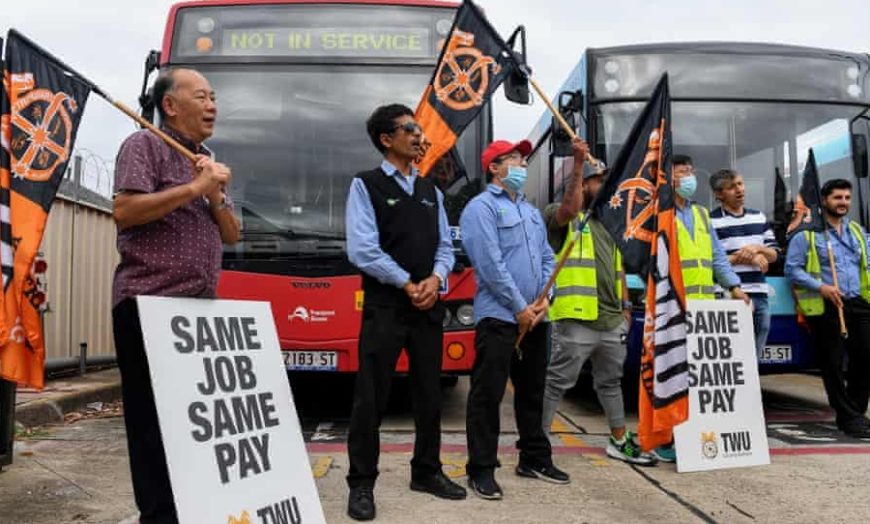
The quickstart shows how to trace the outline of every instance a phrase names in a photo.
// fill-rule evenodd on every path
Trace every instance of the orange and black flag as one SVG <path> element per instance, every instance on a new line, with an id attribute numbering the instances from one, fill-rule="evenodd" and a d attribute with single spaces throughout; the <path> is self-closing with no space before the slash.
<path id="1" fill-rule="evenodd" d="M 641 364 L 638 434 L 642 448 L 647 450 L 672 441 L 673 427 L 688 419 L 688 363 L 685 308 L 686 298 L 677 244 L 674 190 L 671 179 L 671 110 L 667 74 L 659 82 L 649 101 L 637 120 L 611 169 L 611 173 L 592 205 L 594 215 L 605 225 L 622 252 L 626 272 L 637 273 L 646 278 L 646 307 Z"/>
<path id="2" fill-rule="evenodd" d="M 442 156 L 451 149 L 465 128 L 474 120 L 493 93 L 512 72 L 520 69 L 520 64 L 506 43 L 485 18 L 479 8 L 470 1 L 465 0 L 458 10 L 452 27 L 446 38 L 433 76 L 416 110 L 415 118 L 422 128 L 429 145 L 424 156 L 416 163 L 424 176 Z"/>
<path id="3" fill-rule="evenodd" d="M 12 29 L 6 38 L 4 82 L 8 100 L 3 116 L 3 159 L 0 180 L 0 208 L 2 243 L 3 306 L 0 315 L 0 377 L 39 388 L 43 387 L 44 344 L 39 307 L 44 298 L 38 289 L 33 266 L 43 235 L 50 208 L 64 174 L 72 150 L 81 116 L 90 91 L 89 85 L 77 73 Z"/>

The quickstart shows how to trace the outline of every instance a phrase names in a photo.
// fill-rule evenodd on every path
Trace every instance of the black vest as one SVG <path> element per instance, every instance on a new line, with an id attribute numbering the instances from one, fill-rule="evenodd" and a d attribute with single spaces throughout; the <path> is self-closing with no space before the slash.
<path id="1" fill-rule="evenodd" d="M 416 177 L 413 195 L 408 195 L 395 179 L 388 176 L 379 168 L 374 170 L 360 173 L 355 176 L 362 180 L 369 194 L 375 214 L 381 249 L 410 274 L 411 281 L 416 283 L 432 275 L 435 256 L 439 242 L 439 214 L 436 188 L 429 179 Z M 364 300 L 366 304 L 394 306 L 410 306 L 410 300 L 404 290 L 378 282 L 375 278 L 363 273 Z"/>

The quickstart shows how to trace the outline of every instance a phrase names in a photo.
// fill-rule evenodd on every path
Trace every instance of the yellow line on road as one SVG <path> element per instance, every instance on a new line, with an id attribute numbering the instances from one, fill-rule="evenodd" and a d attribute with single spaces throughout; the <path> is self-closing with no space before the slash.
<path id="1" fill-rule="evenodd" d="M 312 466 L 312 471 L 314 478 L 318 479 L 324 477 L 329 471 L 334 461 L 333 457 L 329 456 L 323 456 L 318 458 Z"/>

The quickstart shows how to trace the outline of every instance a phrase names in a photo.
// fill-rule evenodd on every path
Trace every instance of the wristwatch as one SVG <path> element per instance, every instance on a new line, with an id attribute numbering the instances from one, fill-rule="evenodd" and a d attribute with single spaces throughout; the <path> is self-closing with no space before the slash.
<path id="1" fill-rule="evenodd" d="M 221 200 L 220 202 L 214 209 L 219 211 L 228 208 L 227 197 L 225 193 L 221 193 Z"/>
<path id="2" fill-rule="evenodd" d="M 444 279 L 441 275 L 436 272 L 433 272 L 432 275 L 436 277 L 438 279 L 439 283 L 439 287 L 443 287 L 444 285 Z"/>

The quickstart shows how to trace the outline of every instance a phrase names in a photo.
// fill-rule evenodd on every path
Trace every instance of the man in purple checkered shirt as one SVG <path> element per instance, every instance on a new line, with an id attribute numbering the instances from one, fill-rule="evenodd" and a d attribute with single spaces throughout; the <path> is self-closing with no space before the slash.
<path id="1" fill-rule="evenodd" d="M 195 164 L 148 130 L 138 131 L 124 141 L 116 159 L 115 192 L 113 214 L 118 230 L 117 245 L 121 260 L 116 270 L 113 289 L 113 322 L 116 351 L 121 374 L 125 421 L 133 485 L 141 523 L 178 523 L 156 411 L 135 299 L 137 295 L 214 298 L 221 265 L 222 243 L 235 244 L 240 237 L 240 225 L 225 190 L 231 179 L 230 168 L 213 160 L 202 142 L 213 134 L 216 110 L 213 90 L 204 76 L 191 69 L 174 69 L 160 75 L 154 84 L 154 100 L 165 132 L 198 156 Z"/>

